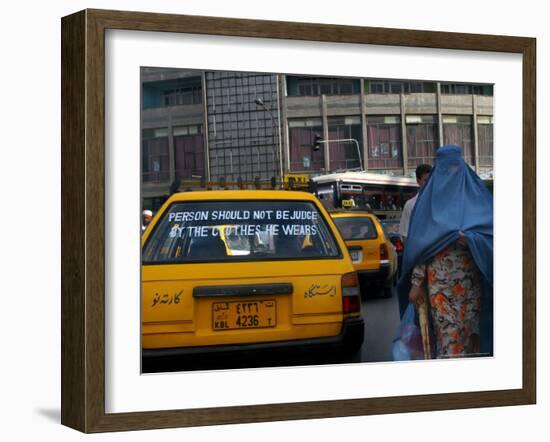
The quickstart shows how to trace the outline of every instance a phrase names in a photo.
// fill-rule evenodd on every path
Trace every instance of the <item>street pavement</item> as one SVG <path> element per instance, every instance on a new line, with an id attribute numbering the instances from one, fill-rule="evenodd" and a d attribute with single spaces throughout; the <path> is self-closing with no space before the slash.
<path id="1" fill-rule="evenodd" d="M 399 325 L 399 319 L 397 295 L 395 289 L 392 298 L 384 298 L 380 296 L 368 298 L 362 301 L 362 312 L 365 323 L 365 340 L 362 347 L 361 354 L 361 362 L 384 362 L 393 360 L 391 350 L 392 342 L 397 333 Z"/>

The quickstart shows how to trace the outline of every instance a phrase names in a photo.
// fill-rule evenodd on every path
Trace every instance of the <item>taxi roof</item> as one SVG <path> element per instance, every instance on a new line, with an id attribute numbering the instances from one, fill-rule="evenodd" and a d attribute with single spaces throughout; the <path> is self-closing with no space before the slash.
<path id="1" fill-rule="evenodd" d="M 376 215 L 368 211 L 352 210 L 340 210 L 338 211 L 329 211 L 329 215 L 334 218 L 343 217 L 376 217 Z"/>
<path id="2" fill-rule="evenodd" d="M 307 200 L 316 201 L 317 199 L 314 195 L 308 192 L 303 191 L 269 190 L 243 189 L 245 190 L 211 190 L 201 191 L 181 192 L 174 194 L 169 198 L 168 202 L 207 200 L 255 200 L 259 199 L 266 200 Z"/>

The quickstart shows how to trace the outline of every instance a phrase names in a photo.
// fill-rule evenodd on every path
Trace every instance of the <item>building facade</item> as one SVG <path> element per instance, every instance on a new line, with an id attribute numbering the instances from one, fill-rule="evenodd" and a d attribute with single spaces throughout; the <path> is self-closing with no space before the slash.
<path id="1" fill-rule="evenodd" d="M 462 147 L 465 160 L 484 178 L 493 179 L 493 89 L 491 85 L 389 80 L 383 79 L 302 76 L 275 74 L 142 68 L 142 196 L 144 208 L 157 209 L 171 192 L 183 183 L 206 181 L 226 182 L 282 180 L 292 175 L 304 177 L 343 170 L 365 170 L 384 174 L 412 176 L 417 165 L 423 163 L 433 164 L 437 147 L 451 143 Z"/>

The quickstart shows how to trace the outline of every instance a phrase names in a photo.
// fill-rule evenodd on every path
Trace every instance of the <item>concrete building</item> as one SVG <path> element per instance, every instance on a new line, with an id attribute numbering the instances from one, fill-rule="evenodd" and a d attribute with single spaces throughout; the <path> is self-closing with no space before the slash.
<path id="1" fill-rule="evenodd" d="M 491 179 L 493 171 L 493 89 L 491 85 L 388 80 L 384 79 L 338 78 L 256 73 L 204 71 L 156 68 L 142 68 L 142 195 L 144 208 L 158 209 L 170 192 L 182 182 L 221 181 L 231 182 L 275 179 L 279 182 L 291 175 L 302 178 L 323 173 L 362 168 L 377 173 L 412 176 L 419 163 L 433 163 L 436 147 L 451 143 L 462 146 L 465 160 L 482 176 Z"/>

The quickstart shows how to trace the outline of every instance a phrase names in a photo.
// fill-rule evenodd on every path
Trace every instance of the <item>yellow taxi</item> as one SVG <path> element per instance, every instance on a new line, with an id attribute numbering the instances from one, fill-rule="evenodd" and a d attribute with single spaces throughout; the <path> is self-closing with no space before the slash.
<path id="1" fill-rule="evenodd" d="M 384 230 L 377 217 L 370 212 L 349 209 L 329 213 L 337 226 L 345 242 L 360 280 L 364 294 L 372 286 L 382 286 L 384 295 L 391 298 L 397 277 L 397 255 L 393 245 L 386 236 Z"/>
<path id="2" fill-rule="evenodd" d="M 169 198 L 156 215 L 142 237 L 142 354 L 144 362 L 158 358 L 181 357 L 214 354 L 218 359 L 227 354 L 233 357 L 244 351 L 270 351 L 280 349 L 311 349 L 322 351 L 332 348 L 347 355 L 355 354 L 363 342 L 364 328 L 358 279 L 344 242 L 330 216 L 314 196 L 306 192 L 271 190 L 222 190 L 178 193 Z"/>

